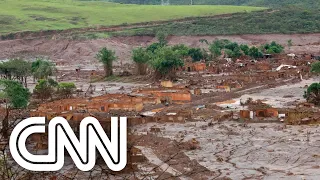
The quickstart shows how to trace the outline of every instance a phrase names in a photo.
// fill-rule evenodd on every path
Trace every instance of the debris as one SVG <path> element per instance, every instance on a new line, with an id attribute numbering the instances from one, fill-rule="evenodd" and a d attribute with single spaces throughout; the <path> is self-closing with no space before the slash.
<path id="1" fill-rule="evenodd" d="M 204 109 L 206 106 L 204 105 L 198 105 L 196 108 L 196 110 Z"/>

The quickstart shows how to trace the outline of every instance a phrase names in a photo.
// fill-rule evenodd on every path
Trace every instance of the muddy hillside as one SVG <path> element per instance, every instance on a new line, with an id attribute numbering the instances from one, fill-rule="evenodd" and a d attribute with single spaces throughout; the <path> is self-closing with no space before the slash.
<path id="1" fill-rule="evenodd" d="M 149 36 L 134 37 L 112 37 L 107 39 L 87 40 L 76 40 L 48 38 L 30 39 L 24 39 L 0 41 L 0 60 L 17 57 L 32 58 L 39 55 L 46 56 L 50 59 L 58 63 L 60 62 L 71 68 L 79 66 L 82 66 L 89 69 L 95 68 L 99 65 L 94 56 L 101 47 L 106 47 L 115 50 L 118 57 L 119 57 L 116 65 L 131 63 L 131 50 L 138 46 L 145 46 L 156 41 L 156 38 Z M 275 40 L 285 46 L 287 46 L 287 41 L 291 39 L 294 45 L 289 49 L 286 49 L 286 52 L 299 54 L 308 53 L 320 54 L 320 33 L 317 34 L 301 34 L 283 35 L 279 34 L 259 35 L 251 35 L 205 36 L 169 36 L 168 39 L 169 44 L 177 44 L 182 43 L 194 47 L 207 47 L 198 40 L 205 39 L 210 42 L 216 39 L 228 39 L 240 43 L 245 43 L 251 45 L 258 45 Z"/>

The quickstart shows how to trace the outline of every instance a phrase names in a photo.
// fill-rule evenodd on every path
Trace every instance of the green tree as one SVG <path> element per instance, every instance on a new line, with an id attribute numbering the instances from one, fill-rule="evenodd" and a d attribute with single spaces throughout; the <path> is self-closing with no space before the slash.
<path id="1" fill-rule="evenodd" d="M 249 46 L 245 44 L 241 44 L 240 47 L 240 48 L 245 55 L 249 55 L 249 48 L 250 50 Z"/>
<path id="2" fill-rule="evenodd" d="M 229 49 L 225 49 L 224 52 L 224 53 L 228 58 L 232 58 L 233 56 L 233 51 Z"/>
<path id="3" fill-rule="evenodd" d="M 222 55 L 221 51 L 225 46 L 225 45 L 230 43 L 230 41 L 225 39 L 221 39 L 223 40 L 216 40 L 212 42 L 209 46 L 209 51 L 210 51 L 212 56 L 215 58 L 216 58 Z"/>
<path id="4" fill-rule="evenodd" d="M 314 73 L 320 73 L 320 61 L 319 61 L 312 63 L 311 68 L 311 70 L 310 71 Z"/>
<path id="5" fill-rule="evenodd" d="M 207 61 L 212 60 L 212 56 L 210 55 L 206 49 L 202 48 L 201 50 L 203 57 L 204 60 Z"/>
<path id="6" fill-rule="evenodd" d="M 234 42 L 230 42 L 224 45 L 225 53 L 226 53 L 228 57 L 233 59 L 238 58 L 243 55 L 241 51 L 240 46 L 239 47 L 238 43 Z"/>
<path id="7" fill-rule="evenodd" d="M 35 60 L 37 61 L 32 62 L 31 67 L 31 71 L 34 77 L 34 79 L 46 79 L 50 76 L 52 76 L 56 70 L 56 69 L 55 65 L 51 62 L 50 61 L 39 58 Z"/>
<path id="8" fill-rule="evenodd" d="M 181 56 L 183 58 L 187 57 L 189 52 L 189 47 L 185 46 L 187 45 L 182 44 L 178 44 L 171 47 L 173 48 L 170 48 L 174 51 L 178 52 Z"/>
<path id="9" fill-rule="evenodd" d="M 163 47 L 160 43 L 156 42 L 157 43 L 153 43 L 147 47 L 147 51 L 152 52 L 150 53 L 154 53 L 157 49 L 159 49 Z"/>
<path id="10" fill-rule="evenodd" d="M 231 43 L 225 44 L 224 48 L 226 49 L 230 49 L 230 50 L 234 51 L 234 49 L 239 48 L 239 47 L 238 43 L 234 42 L 229 42 Z"/>
<path id="11" fill-rule="evenodd" d="M 31 63 L 22 59 L 18 59 L 11 59 L 10 60 L 6 62 L 0 63 L 0 73 L 4 75 L 5 78 L 11 80 L 11 79 L 21 81 L 19 82 L 24 83 L 25 87 L 27 87 L 27 77 L 31 75 Z"/>
<path id="12" fill-rule="evenodd" d="M 76 89 L 76 87 L 74 83 L 70 82 L 62 82 L 58 84 L 58 95 L 62 98 L 68 98 L 72 97 L 72 95 Z"/>
<path id="13" fill-rule="evenodd" d="M 42 100 L 42 101 L 49 98 L 52 98 L 52 96 L 55 91 L 55 89 L 58 85 L 58 83 L 52 79 L 47 79 L 49 80 L 44 79 L 40 79 L 34 89 L 33 92 L 36 96 L 37 98 Z"/>
<path id="14" fill-rule="evenodd" d="M 150 62 L 150 63 L 152 67 L 155 71 L 156 72 L 155 75 L 156 78 L 167 78 L 171 79 L 175 78 L 175 73 L 177 68 L 184 66 L 182 65 L 184 64 L 180 54 L 176 51 L 174 51 L 169 47 L 163 47 L 163 48 L 156 50 L 156 51 Z"/>
<path id="15" fill-rule="evenodd" d="M 10 80 L 0 80 L 0 84 L 3 88 L 2 92 L 1 93 L 1 98 L 4 100 L 5 104 L 6 112 L 5 117 L 2 122 L 2 134 L 4 138 L 8 138 L 9 116 L 10 110 L 12 109 L 23 108 L 27 107 L 29 101 L 30 95 L 30 93 L 28 89 L 24 88 L 22 84 L 16 81 Z"/>
<path id="16" fill-rule="evenodd" d="M 137 65 L 139 75 L 145 75 L 147 71 L 147 62 L 150 60 L 151 56 L 150 52 L 149 52 L 145 49 L 141 47 L 135 49 L 133 49 L 132 54 L 132 58 L 133 60 Z"/>
<path id="17" fill-rule="evenodd" d="M 220 47 L 214 44 L 210 44 L 209 46 L 209 50 L 211 54 L 214 58 L 216 58 L 222 55 L 221 50 L 221 48 L 218 48 Z"/>
<path id="18" fill-rule="evenodd" d="M 255 58 L 259 58 L 263 57 L 263 53 L 256 47 L 255 48 L 254 46 L 250 48 L 248 54 L 250 57 Z"/>
<path id="19" fill-rule="evenodd" d="M 278 54 L 282 52 L 283 52 L 284 48 L 282 45 L 278 44 L 274 41 L 272 41 L 269 45 L 268 43 L 262 46 L 263 47 L 263 51 L 269 54 Z"/>
<path id="20" fill-rule="evenodd" d="M 162 45 L 162 47 L 167 45 L 168 41 L 167 43 L 166 37 L 167 39 L 167 34 L 164 34 L 166 33 L 159 31 L 161 32 L 157 32 L 156 36 L 160 45 L 161 47 Z"/>
<path id="21" fill-rule="evenodd" d="M 313 83 L 308 87 L 307 91 L 304 92 L 304 98 L 306 98 L 308 102 L 313 103 L 316 105 L 320 105 L 320 83 Z"/>
<path id="22" fill-rule="evenodd" d="M 188 55 L 192 58 L 193 62 L 200 61 L 204 57 L 200 48 L 190 48 L 188 52 Z"/>
<path id="23" fill-rule="evenodd" d="M 113 61 L 114 61 L 118 58 L 115 56 L 115 52 L 111 50 L 109 50 L 105 47 L 104 47 L 97 53 L 96 57 L 102 64 L 103 62 L 105 72 L 105 76 L 108 77 L 113 75 L 113 68 L 112 70 L 113 65 Z"/>
<path id="24" fill-rule="evenodd" d="M 233 50 L 229 49 L 225 49 L 225 53 L 228 57 L 233 59 L 238 58 L 243 55 L 239 47 L 234 48 Z"/>

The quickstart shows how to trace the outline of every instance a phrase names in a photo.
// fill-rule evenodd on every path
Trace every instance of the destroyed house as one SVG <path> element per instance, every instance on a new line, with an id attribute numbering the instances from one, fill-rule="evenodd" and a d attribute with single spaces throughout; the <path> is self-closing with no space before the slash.
<path id="1" fill-rule="evenodd" d="M 162 98 L 165 97 L 167 97 L 171 99 L 169 100 L 176 101 L 191 101 L 191 94 L 188 88 L 178 88 L 172 87 L 174 88 L 148 88 L 136 90 L 135 93 L 137 93 L 147 95 L 151 95 Z"/>
<path id="2" fill-rule="evenodd" d="M 184 67 L 183 66 L 183 70 L 188 72 L 197 71 L 205 71 L 206 69 L 206 64 L 201 62 L 196 62 L 194 63 L 186 63 Z"/>

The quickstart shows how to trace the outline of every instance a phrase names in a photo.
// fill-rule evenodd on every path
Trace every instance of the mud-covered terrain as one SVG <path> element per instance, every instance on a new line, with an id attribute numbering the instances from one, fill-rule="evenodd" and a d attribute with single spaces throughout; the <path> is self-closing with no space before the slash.
<path id="1" fill-rule="evenodd" d="M 233 179 L 320 179 L 320 150 L 320 130 L 319 126 L 287 126 L 283 124 L 275 123 L 261 123 L 245 124 L 229 121 L 220 123 L 216 122 L 212 123 L 208 120 L 205 122 L 197 122 L 182 124 L 156 124 L 157 127 L 162 128 L 162 133 L 157 136 L 164 138 L 168 138 L 174 140 L 180 139 L 184 142 L 192 140 L 194 137 L 200 144 L 200 148 L 193 150 L 184 152 L 190 159 L 190 161 L 195 160 L 200 164 L 215 174 L 215 178 L 227 177 Z M 150 127 L 154 126 L 155 124 L 149 124 L 141 126 L 137 126 L 135 131 L 139 134 L 144 132 Z M 167 146 L 160 147 L 147 147 L 158 151 L 165 151 Z M 175 164 L 178 164 L 179 159 L 176 159 Z"/>
<path id="2" fill-rule="evenodd" d="M 56 62 L 63 62 L 66 66 L 67 69 L 73 69 L 80 65 L 84 68 L 89 69 L 97 69 L 98 62 L 95 58 L 96 53 L 98 52 L 100 48 L 105 47 L 115 50 L 118 57 L 117 65 L 129 63 L 132 63 L 131 56 L 131 51 L 134 47 L 141 46 L 145 46 L 156 41 L 156 38 L 149 36 L 137 36 L 133 37 L 113 37 L 105 39 L 89 40 L 50 39 L 44 38 L 27 40 L 22 39 L 16 40 L 0 41 L 0 60 L 16 57 L 27 57 L 46 56 L 50 59 Z M 194 47 L 206 47 L 205 43 L 198 42 L 201 39 L 205 39 L 211 42 L 215 39 L 228 39 L 240 43 L 245 43 L 251 45 L 258 45 L 275 40 L 276 41 L 287 47 L 287 41 L 291 39 L 293 44 L 291 48 L 286 50 L 287 53 L 303 54 L 302 53 L 320 54 L 320 34 L 294 34 L 290 35 L 274 34 L 269 34 L 267 35 L 244 35 L 222 36 L 169 36 L 168 38 L 169 44 L 178 44 L 182 43 Z"/>

